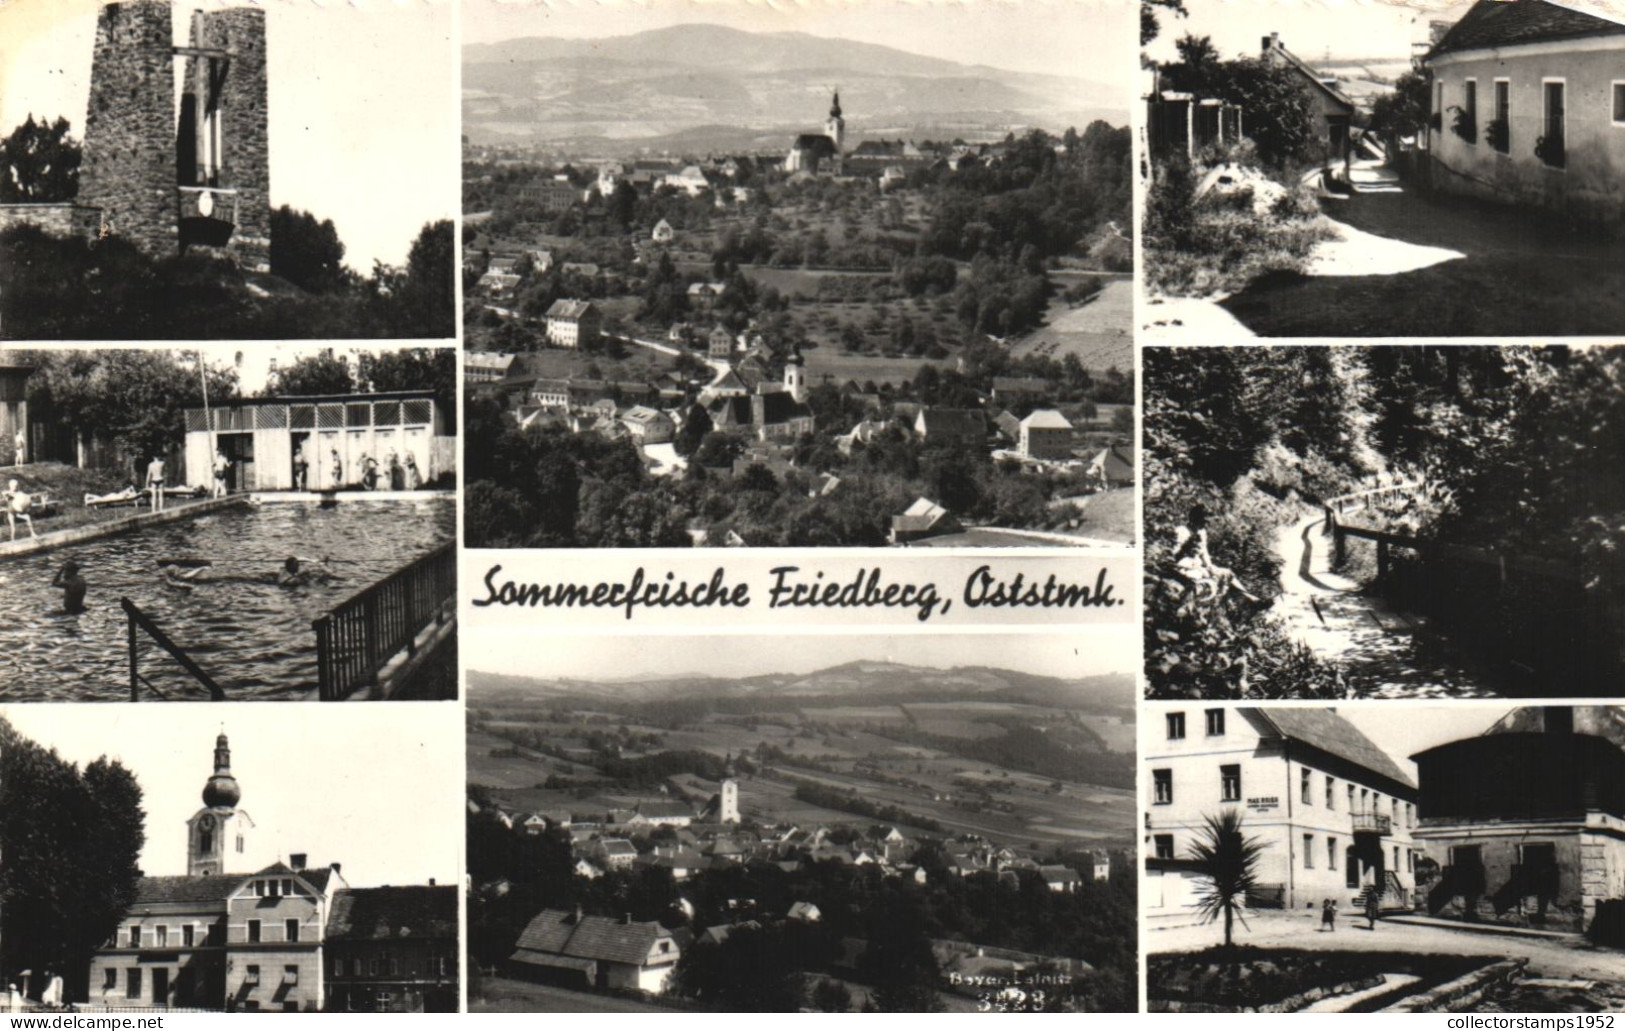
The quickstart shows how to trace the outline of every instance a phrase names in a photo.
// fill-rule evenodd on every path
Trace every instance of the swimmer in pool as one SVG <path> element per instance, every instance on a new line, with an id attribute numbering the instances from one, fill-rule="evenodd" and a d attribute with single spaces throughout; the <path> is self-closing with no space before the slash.
<path id="1" fill-rule="evenodd" d="M 88 587 L 87 582 L 79 573 L 79 565 L 71 559 L 66 561 L 58 571 L 50 586 L 63 588 L 63 612 L 70 614 L 82 613 L 85 609 L 84 601 Z"/>
<path id="2" fill-rule="evenodd" d="M 303 560 L 310 565 L 302 567 L 300 557 L 290 556 L 285 560 L 282 570 L 276 575 L 276 583 L 280 586 L 296 586 L 314 582 L 324 582 L 333 579 L 334 575 L 327 565 L 325 560 Z"/>

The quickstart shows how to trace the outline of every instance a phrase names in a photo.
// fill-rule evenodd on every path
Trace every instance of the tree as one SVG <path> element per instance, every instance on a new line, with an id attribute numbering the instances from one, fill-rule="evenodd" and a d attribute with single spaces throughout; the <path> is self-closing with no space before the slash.
<path id="1" fill-rule="evenodd" d="M 713 424 L 704 407 L 696 403 L 691 408 L 674 440 L 674 449 L 679 456 L 688 457 L 694 455 L 706 438 L 712 432 Z"/>
<path id="2" fill-rule="evenodd" d="M 1391 140 L 1403 136 L 1415 135 L 1428 124 L 1430 116 L 1431 74 L 1426 70 L 1413 70 L 1402 75 L 1396 82 L 1393 90 L 1376 98 L 1373 104 L 1370 126 L 1371 130 L 1385 135 Z"/>
<path id="3" fill-rule="evenodd" d="M 339 289 L 346 284 L 346 272 L 342 262 L 346 250 L 331 220 L 318 221 L 309 212 L 297 211 L 284 204 L 272 212 L 270 258 L 272 272 L 309 291 L 316 293 L 328 293 Z"/>
<path id="4" fill-rule="evenodd" d="M 69 122 L 59 117 L 54 123 L 36 122 L 31 115 L 0 143 L 0 203 L 58 203 L 72 200 L 77 196 L 79 170 L 82 154 L 80 146 L 69 134 Z"/>
<path id="5" fill-rule="evenodd" d="M 1224 945 L 1229 948 L 1233 943 L 1233 923 L 1247 896 L 1257 885 L 1258 872 L 1265 845 L 1261 840 L 1243 835 L 1241 814 L 1233 808 L 1224 810 L 1218 817 L 1207 815 L 1200 839 L 1191 847 L 1192 855 L 1204 880 L 1196 898 L 1198 910 L 1203 914 L 1205 923 L 1222 918 L 1224 923 Z"/>
<path id="6" fill-rule="evenodd" d="M 349 363 L 328 351 L 300 358 L 286 368 L 280 368 L 262 391 L 262 396 L 313 396 L 348 394 L 356 392 L 356 384 Z"/>
<path id="7" fill-rule="evenodd" d="M 399 286 L 398 301 L 405 335 L 427 338 L 454 337 L 456 322 L 456 249 L 453 222 L 442 220 L 424 226 L 409 252 L 406 276 Z"/>
<path id="8" fill-rule="evenodd" d="M 12 972 L 27 968 L 39 974 L 47 969 L 64 975 L 70 998 L 86 998 L 86 976 L 92 954 L 116 933 L 120 920 L 134 902 L 139 874 L 138 859 L 145 840 L 141 788 L 129 770 L 103 757 L 82 770 L 19 734 L 0 718 L 0 854 L 6 861 L 0 865 L 0 969 Z"/>

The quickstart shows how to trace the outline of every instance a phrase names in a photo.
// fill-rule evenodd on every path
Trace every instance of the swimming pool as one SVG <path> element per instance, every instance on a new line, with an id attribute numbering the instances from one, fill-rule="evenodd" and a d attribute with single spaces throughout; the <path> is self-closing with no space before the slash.
<path id="1" fill-rule="evenodd" d="M 280 503 L 238 508 L 115 535 L 0 562 L 0 701 L 127 700 L 129 680 L 127 621 L 118 599 L 127 596 L 226 690 L 229 699 L 302 698 L 316 686 L 316 645 L 311 623 L 328 609 L 455 536 L 455 502 L 439 494 L 409 501 L 347 502 L 324 509 L 315 504 Z M 140 635 L 140 672 L 170 699 L 206 700 L 209 695 L 145 635 Z M 288 555 L 330 558 L 334 580 L 288 588 L 269 582 Z M 76 560 L 89 586 L 85 612 L 73 616 L 61 614 L 61 591 L 49 584 L 66 560 Z M 218 578 L 187 590 L 168 585 L 155 561 L 160 558 L 211 559 L 208 575 Z"/>

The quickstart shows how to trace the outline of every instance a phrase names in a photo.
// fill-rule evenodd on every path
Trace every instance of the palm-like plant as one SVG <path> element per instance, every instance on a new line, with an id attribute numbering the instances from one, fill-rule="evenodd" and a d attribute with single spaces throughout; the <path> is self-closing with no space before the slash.
<path id="1" fill-rule="evenodd" d="M 1242 817 L 1236 809 L 1228 809 L 1218 816 L 1207 815 L 1202 836 L 1192 847 L 1192 854 L 1207 882 L 1195 901 L 1206 922 L 1224 918 L 1224 943 L 1227 948 L 1233 944 L 1233 923 L 1243 909 L 1246 896 L 1257 886 L 1258 867 L 1265 845 L 1258 839 L 1245 836 L 1242 829 Z"/>

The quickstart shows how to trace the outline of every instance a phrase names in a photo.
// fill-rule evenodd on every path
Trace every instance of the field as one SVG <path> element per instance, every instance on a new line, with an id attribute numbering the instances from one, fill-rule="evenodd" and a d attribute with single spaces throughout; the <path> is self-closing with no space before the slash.
<path id="1" fill-rule="evenodd" d="M 1129 276 L 1111 278 L 1098 295 L 1074 308 L 1061 295 L 1075 277 L 1056 275 L 1057 291 L 1050 304 L 1044 325 L 1012 345 L 1012 355 L 1019 357 L 1035 354 L 1058 360 L 1075 353 L 1085 368 L 1098 373 L 1113 367 L 1125 372 L 1133 369 L 1132 316 L 1133 284 Z"/>
<path id="2" fill-rule="evenodd" d="M 747 818 L 763 823 L 859 823 L 864 818 L 811 805 L 793 797 L 798 783 L 810 782 L 855 794 L 877 805 L 895 807 L 946 829 L 937 833 L 974 833 L 1014 845 L 1120 845 L 1133 840 L 1135 800 L 1131 789 L 1063 782 L 956 754 L 946 741 L 985 739 L 1002 733 L 995 720 L 1061 728 L 1075 721 L 1099 734 L 1113 752 L 1129 753 L 1135 744 L 1131 717 L 996 702 L 953 699 L 912 701 L 896 704 L 802 706 L 742 717 L 715 713 L 672 727 L 639 724 L 632 716 L 586 721 L 578 710 L 558 720 L 510 698 L 473 695 L 471 702 L 468 777 L 518 809 L 630 806 L 655 794 L 653 789 L 616 788 L 602 783 L 602 775 L 569 761 L 490 755 L 506 741 L 542 742 L 575 753 L 587 734 L 626 729 L 631 736 L 658 735 L 659 745 L 622 750 L 625 760 L 656 752 L 690 750 L 759 756 L 764 745 L 795 758 L 789 762 L 758 759 L 759 770 L 741 780 L 741 806 Z M 941 748 L 897 741 L 864 728 L 928 733 Z M 706 797 L 716 786 L 692 774 L 670 778 L 695 798 Z M 584 789 L 537 787 L 551 773 L 580 780 Z"/>

